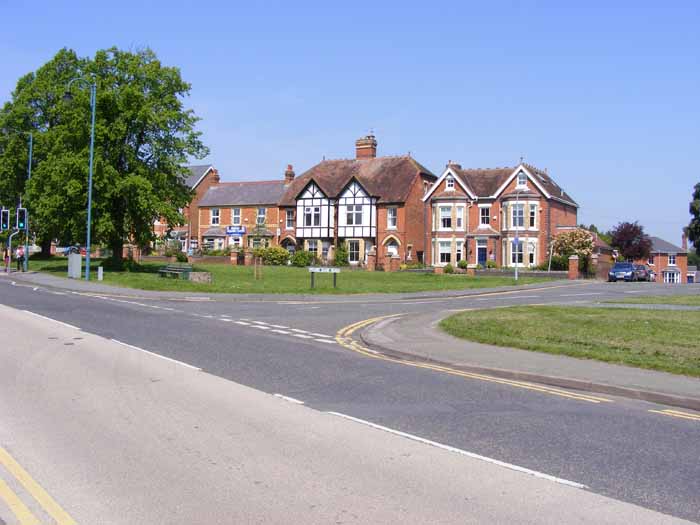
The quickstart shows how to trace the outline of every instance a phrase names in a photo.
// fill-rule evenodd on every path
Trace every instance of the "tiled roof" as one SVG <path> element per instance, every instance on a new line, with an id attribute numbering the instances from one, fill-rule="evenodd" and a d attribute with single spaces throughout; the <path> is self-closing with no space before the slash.
<path id="1" fill-rule="evenodd" d="M 312 180 L 316 183 L 324 194 L 330 198 L 336 198 L 353 178 L 357 180 L 371 196 L 378 197 L 381 202 L 405 202 L 409 192 L 411 183 L 416 175 L 420 173 L 436 178 L 431 172 L 412 158 L 407 156 L 398 157 L 383 157 L 368 159 L 324 160 L 298 177 L 290 184 L 281 201 L 281 206 L 294 206 L 297 197 Z"/>
<path id="2" fill-rule="evenodd" d="M 688 266 L 688 273 L 696 273 L 698 271 L 697 266 Z"/>
<path id="3" fill-rule="evenodd" d="M 667 253 L 671 254 L 686 253 L 683 249 L 668 242 L 658 237 L 651 236 L 652 245 L 651 252 L 654 253 Z"/>
<path id="4" fill-rule="evenodd" d="M 463 169 L 453 165 L 451 168 L 472 191 L 477 196 L 483 198 L 492 196 L 502 186 L 518 167 Z M 522 164 L 533 176 L 537 181 L 553 198 L 562 200 L 573 205 L 577 205 L 575 201 L 559 186 L 555 182 L 547 173 L 529 164 Z"/>
<path id="5" fill-rule="evenodd" d="M 284 181 L 280 180 L 273 181 L 256 181 L 234 182 L 223 183 L 209 188 L 198 204 L 201 206 L 221 206 L 270 205 L 277 204 L 282 196 L 286 187 Z"/>
<path id="6" fill-rule="evenodd" d="M 202 237 L 226 237 L 226 233 L 225 230 L 219 227 L 212 227 L 205 231 L 202 235 Z"/>
<path id="7" fill-rule="evenodd" d="M 209 169 L 213 167 L 212 165 L 209 164 L 205 165 L 197 165 L 187 166 L 189 171 L 189 175 L 185 179 L 185 183 L 189 188 L 193 189 Z"/>

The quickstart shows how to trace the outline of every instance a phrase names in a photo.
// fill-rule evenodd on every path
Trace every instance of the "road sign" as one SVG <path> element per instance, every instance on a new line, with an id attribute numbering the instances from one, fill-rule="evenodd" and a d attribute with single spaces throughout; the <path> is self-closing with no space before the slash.
<path id="1" fill-rule="evenodd" d="M 332 267 L 309 267 L 308 270 L 312 273 L 340 273 L 340 268 Z"/>

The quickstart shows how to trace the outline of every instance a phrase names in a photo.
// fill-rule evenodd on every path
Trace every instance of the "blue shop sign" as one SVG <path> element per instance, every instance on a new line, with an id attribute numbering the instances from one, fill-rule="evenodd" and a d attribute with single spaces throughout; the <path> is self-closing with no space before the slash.
<path id="1" fill-rule="evenodd" d="M 246 233 L 246 227 L 244 226 L 228 226 L 227 225 L 226 230 L 227 235 L 242 235 Z"/>

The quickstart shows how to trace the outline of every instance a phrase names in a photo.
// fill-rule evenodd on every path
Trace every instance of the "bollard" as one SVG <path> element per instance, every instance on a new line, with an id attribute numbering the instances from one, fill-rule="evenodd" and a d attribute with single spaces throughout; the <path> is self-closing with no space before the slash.
<path id="1" fill-rule="evenodd" d="M 97 270 L 98 270 L 97 279 L 98 281 L 102 281 L 103 279 L 103 267 L 101 266 L 99 266 Z"/>

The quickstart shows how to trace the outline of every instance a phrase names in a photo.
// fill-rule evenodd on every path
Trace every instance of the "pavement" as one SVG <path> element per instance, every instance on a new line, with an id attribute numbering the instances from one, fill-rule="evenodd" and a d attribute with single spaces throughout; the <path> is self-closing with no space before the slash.
<path id="1" fill-rule="evenodd" d="M 218 523 L 473 524 L 604 524 L 681 525 L 691 522 L 594 493 L 577 483 L 415 437 L 336 412 L 313 410 L 291 398 L 271 395 L 111 340 L 0 305 L 0 330 L 13 344 L 0 347 L 0 517 L 0 522 L 109 525 Z"/>
<path id="2" fill-rule="evenodd" d="M 700 411 L 700 379 L 691 377 L 589 360 L 471 342 L 451 336 L 439 329 L 438 324 L 446 312 L 431 312 L 384 319 L 370 325 L 358 334 L 363 342 L 372 349 L 388 355 L 422 360 L 448 365 L 457 369 L 578 390 L 628 397 Z M 644 305 L 644 309 L 654 305 Z"/>

